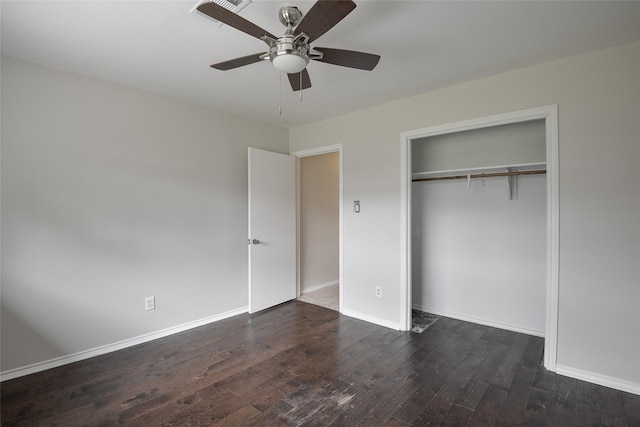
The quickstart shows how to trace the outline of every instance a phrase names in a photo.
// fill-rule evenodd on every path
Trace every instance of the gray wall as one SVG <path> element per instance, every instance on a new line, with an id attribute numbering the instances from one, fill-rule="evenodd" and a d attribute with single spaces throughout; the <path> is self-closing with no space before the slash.
<path id="1" fill-rule="evenodd" d="M 288 153 L 288 131 L 159 96 L 2 57 L 2 201 L 2 371 L 64 356 L 243 308 L 247 305 L 247 146 Z M 144 311 L 144 297 L 156 296 L 156 310 Z"/>
<path id="2" fill-rule="evenodd" d="M 466 180 L 419 182 L 412 183 L 412 292 L 412 304 L 423 311 L 541 336 L 545 332 L 546 294 L 546 183 L 544 175 L 518 176 L 518 199 L 509 200 L 505 178 L 474 179 L 468 191 Z"/>
<path id="3" fill-rule="evenodd" d="M 412 167 L 413 173 L 459 169 L 535 163 L 542 163 L 546 162 L 545 139 L 545 120 L 530 121 L 490 127 L 427 137 L 413 140 L 411 145 Z"/>
<path id="4" fill-rule="evenodd" d="M 305 150 L 330 144 L 343 143 L 344 204 L 348 207 L 352 200 L 361 200 L 362 214 L 346 212 L 344 219 L 344 268 L 343 308 L 345 312 L 393 326 L 401 324 L 401 213 L 400 132 L 553 104 L 559 107 L 559 157 L 560 215 L 558 369 L 640 392 L 640 268 L 640 143 L 640 42 L 546 63 L 446 88 L 292 129 L 290 133 L 291 151 Z M 375 297 L 375 286 L 383 286 L 383 298 Z"/>

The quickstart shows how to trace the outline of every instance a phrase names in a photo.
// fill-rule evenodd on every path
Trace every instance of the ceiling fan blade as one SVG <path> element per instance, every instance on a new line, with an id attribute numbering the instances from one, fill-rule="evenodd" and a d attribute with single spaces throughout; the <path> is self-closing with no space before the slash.
<path id="1" fill-rule="evenodd" d="M 210 65 L 211 67 L 216 69 L 225 71 L 254 63 L 259 62 L 263 60 L 262 56 L 265 53 L 260 53 L 237 58 L 222 62 Z"/>
<path id="2" fill-rule="evenodd" d="M 329 63 L 335 65 L 353 68 L 371 71 L 376 67 L 380 59 L 380 55 L 371 54 L 362 52 L 339 49 L 327 48 L 322 47 L 313 49 L 323 53 L 323 58 L 315 60 L 322 62 Z"/>
<path id="3" fill-rule="evenodd" d="M 294 36 L 304 32 L 310 37 L 308 43 L 312 42 L 321 36 L 333 27 L 351 12 L 357 5 L 351 0 L 318 0 L 302 19 L 295 31 Z"/>
<path id="4" fill-rule="evenodd" d="M 308 72 L 306 68 L 299 73 L 292 74 L 288 74 L 289 81 L 293 90 L 294 91 L 298 91 L 302 89 L 306 89 L 311 87 L 310 77 Z M 302 81 L 302 88 L 301 85 L 301 79 Z"/>
<path id="5" fill-rule="evenodd" d="M 196 9 L 214 19 L 230 26 L 259 39 L 266 35 L 272 38 L 277 38 L 270 33 L 258 26 L 236 14 L 213 2 L 200 4 Z"/>

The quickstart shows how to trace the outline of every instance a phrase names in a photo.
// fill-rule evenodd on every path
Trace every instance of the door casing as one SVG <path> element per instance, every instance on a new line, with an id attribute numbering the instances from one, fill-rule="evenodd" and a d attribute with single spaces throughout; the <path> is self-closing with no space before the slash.
<path id="1" fill-rule="evenodd" d="M 297 250 L 297 271 L 296 288 L 297 295 L 299 298 L 301 286 L 300 269 L 301 260 L 300 253 L 301 247 L 300 240 L 300 158 L 336 152 L 338 152 L 339 160 L 339 245 L 338 249 L 339 265 L 339 311 L 342 312 L 343 308 L 344 285 L 343 274 L 343 180 L 343 145 L 342 143 L 293 152 L 289 155 L 296 157 L 297 203 Z"/>
<path id="2" fill-rule="evenodd" d="M 557 356 L 558 314 L 558 297 L 559 217 L 558 111 L 557 104 L 541 107 L 429 127 L 408 131 L 401 133 L 401 296 L 401 323 L 407 331 L 411 328 L 411 293 L 412 289 L 411 274 L 411 142 L 415 139 L 450 133 L 540 119 L 545 119 L 547 180 L 546 199 L 547 204 L 546 245 L 546 299 L 544 367 L 555 372 Z"/>

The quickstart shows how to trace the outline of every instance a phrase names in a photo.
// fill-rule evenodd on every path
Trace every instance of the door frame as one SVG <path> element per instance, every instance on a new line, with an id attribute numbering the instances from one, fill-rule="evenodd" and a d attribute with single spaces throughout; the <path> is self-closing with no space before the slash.
<path id="1" fill-rule="evenodd" d="M 343 306 L 344 285 L 343 274 L 343 241 L 344 243 L 343 234 L 343 144 L 340 143 L 306 150 L 291 152 L 290 155 L 296 158 L 296 190 L 297 242 L 297 246 L 296 250 L 297 256 L 297 266 L 296 291 L 298 298 L 300 294 L 301 285 L 300 280 L 300 264 L 301 260 L 300 253 L 300 162 L 300 158 L 337 152 L 339 159 L 339 243 L 338 247 L 339 267 L 339 312 L 342 312 Z"/>
<path id="2" fill-rule="evenodd" d="M 547 181 L 546 188 L 546 299 L 544 365 L 546 369 L 555 372 L 557 359 L 558 311 L 558 285 L 559 281 L 558 270 L 559 246 L 559 191 L 558 108 L 557 104 L 541 107 L 422 128 L 401 133 L 401 289 L 401 323 L 408 331 L 411 327 L 412 289 L 411 208 L 411 176 L 412 172 L 411 153 L 411 144 L 413 140 L 425 137 L 541 119 L 545 121 Z"/>

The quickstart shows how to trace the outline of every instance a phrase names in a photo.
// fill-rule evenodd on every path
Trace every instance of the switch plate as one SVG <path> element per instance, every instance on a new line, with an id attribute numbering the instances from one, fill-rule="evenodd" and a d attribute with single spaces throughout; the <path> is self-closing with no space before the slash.
<path id="1" fill-rule="evenodd" d="M 353 203 L 354 207 L 354 213 L 360 213 L 360 202 L 359 200 L 355 200 Z"/>
<path id="2" fill-rule="evenodd" d="M 147 311 L 156 309 L 155 308 L 155 296 L 145 297 L 145 310 Z"/>

